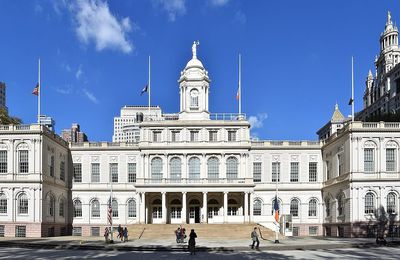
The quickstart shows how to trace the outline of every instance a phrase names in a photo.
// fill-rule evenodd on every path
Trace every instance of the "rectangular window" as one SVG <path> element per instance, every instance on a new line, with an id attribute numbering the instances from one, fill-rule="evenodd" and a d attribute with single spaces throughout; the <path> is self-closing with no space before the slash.
<path id="1" fill-rule="evenodd" d="M 310 226 L 309 229 L 309 234 L 310 236 L 314 236 L 318 235 L 318 226 Z"/>
<path id="2" fill-rule="evenodd" d="M 338 176 L 340 176 L 344 174 L 344 154 L 339 154 L 337 155 L 338 161 Z"/>
<path id="3" fill-rule="evenodd" d="M 16 226 L 15 229 L 15 237 L 26 237 L 26 226 Z"/>
<path id="4" fill-rule="evenodd" d="M 73 230 L 72 235 L 75 236 L 82 236 L 82 227 L 73 227 Z"/>
<path id="5" fill-rule="evenodd" d="M 291 162 L 290 165 L 290 181 L 293 182 L 298 182 L 299 180 L 299 163 L 297 162 Z"/>
<path id="6" fill-rule="evenodd" d="M 73 176 L 74 182 L 78 183 L 82 182 L 82 167 L 81 163 L 74 163 L 73 166 Z"/>
<path id="7" fill-rule="evenodd" d="M 374 149 L 372 148 L 365 148 L 364 151 L 364 171 L 367 172 L 373 172 L 374 170 Z"/>
<path id="8" fill-rule="evenodd" d="M 190 131 L 190 141 L 193 142 L 198 142 L 198 139 L 199 131 Z"/>
<path id="9" fill-rule="evenodd" d="M 66 162 L 62 161 L 60 163 L 60 180 L 65 181 L 65 163 Z"/>
<path id="10" fill-rule="evenodd" d="M 215 142 L 217 141 L 217 137 L 218 131 L 214 130 L 210 130 L 209 133 L 209 141 L 211 142 Z"/>
<path id="11" fill-rule="evenodd" d="M 51 155 L 50 159 L 50 163 L 49 168 L 50 176 L 54 177 L 54 163 L 55 165 L 54 159 L 54 155 Z"/>
<path id="12" fill-rule="evenodd" d="M 326 161 L 326 165 L 327 179 L 328 181 L 331 177 L 331 166 L 329 161 Z"/>
<path id="13" fill-rule="evenodd" d="M 261 182 L 261 178 L 262 164 L 261 162 L 254 162 L 253 165 L 253 181 L 256 182 Z"/>
<path id="14" fill-rule="evenodd" d="M 136 182 L 136 163 L 128 163 L 128 182 L 132 182 L 130 183 Z"/>
<path id="15" fill-rule="evenodd" d="M 8 169 L 7 160 L 7 151 L 3 150 L 1 151 L 0 152 L 0 173 L 7 173 Z"/>
<path id="16" fill-rule="evenodd" d="M 110 178 L 111 182 L 115 183 L 118 182 L 118 164 L 116 163 L 110 163 Z"/>
<path id="17" fill-rule="evenodd" d="M 272 165 L 272 182 L 280 182 L 280 162 L 273 162 Z"/>
<path id="18" fill-rule="evenodd" d="M 179 142 L 180 140 L 180 131 L 175 131 L 177 130 L 171 132 L 171 141 L 174 142 Z"/>
<path id="19" fill-rule="evenodd" d="M 392 148 L 388 149 L 390 148 L 386 149 L 386 171 L 396 171 L 396 158 L 395 149 Z"/>
<path id="20" fill-rule="evenodd" d="M 4 237 L 5 233 L 5 225 L 0 225 L 0 237 Z"/>
<path id="21" fill-rule="evenodd" d="M 7 198 L 3 195 L 1 195 L 0 198 L 0 214 L 7 214 Z"/>
<path id="22" fill-rule="evenodd" d="M 100 227 L 91 227 L 91 236 L 100 236 Z"/>
<path id="23" fill-rule="evenodd" d="M 153 131 L 153 142 L 161 142 L 161 131 Z"/>
<path id="24" fill-rule="evenodd" d="M 236 131 L 234 130 L 229 130 L 228 133 L 228 140 L 229 142 L 233 142 L 236 141 Z"/>
<path id="25" fill-rule="evenodd" d="M 19 152 L 18 150 L 19 158 L 19 172 L 22 173 L 28 173 L 29 171 L 29 164 L 28 151 L 26 150 L 20 150 Z"/>
<path id="26" fill-rule="evenodd" d="M 316 182 L 317 180 L 317 162 L 310 162 L 309 165 L 309 182 Z"/>
<path id="27" fill-rule="evenodd" d="M 91 166 L 91 182 L 100 182 L 100 164 L 98 163 L 92 163 Z"/>

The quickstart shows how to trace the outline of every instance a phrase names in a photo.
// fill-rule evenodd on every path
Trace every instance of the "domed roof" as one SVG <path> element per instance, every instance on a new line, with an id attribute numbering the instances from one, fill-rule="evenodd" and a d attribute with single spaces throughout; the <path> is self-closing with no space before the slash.
<path id="1" fill-rule="evenodd" d="M 192 58 L 187 64 L 185 68 L 185 69 L 194 68 L 199 68 L 204 69 L 204 67 L 201 61 L 196 58 Z"/>

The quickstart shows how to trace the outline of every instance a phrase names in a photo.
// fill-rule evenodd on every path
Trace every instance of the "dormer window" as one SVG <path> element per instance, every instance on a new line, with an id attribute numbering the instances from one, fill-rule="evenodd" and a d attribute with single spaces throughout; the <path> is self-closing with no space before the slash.
<path id="1" fill-rule="evenodd" d="M 196 89 L 194 89 L 190 91 L 190 109 L 193 110 L 198 110 L 199 104 L 198 100 L 199 94 L 198 90 Z"/>

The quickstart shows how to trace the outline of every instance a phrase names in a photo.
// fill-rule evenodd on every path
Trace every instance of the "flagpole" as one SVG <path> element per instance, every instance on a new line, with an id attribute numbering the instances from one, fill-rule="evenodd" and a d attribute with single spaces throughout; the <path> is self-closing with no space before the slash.
<path id="1" fill-rule="evenodd" d="M 149 116 L 150 118 L 150 113 L 151 97 L 151 58 L 149 54 L 148 61 L 148 108 Z"/>
<path id="2" fill-rule="evenodd" d="M 40 59 L 39 57 L 38 64 L 38 84 L 39 88 L 38 99 L 38 117 L 37 115 L 38 124 L 42 123 L 40 121 L 40 116 L 41 110 L 40 112 L 41 103 L 40 105 L 41 101 L 41 91 L 42 93 L 41 85 L 40 68 Z"/>
<path id="3" fill-rule="evenodd" d="M 352 84 L 351 82 L 352 86 L 352 93 L 351 97 L 352 101 L 352 122 L 354 122 L 354 59 L 352 55 Z"/>
<path id="4" fill-rule="evenodd" d="M 277 203 L 278 207 L 278 213 L 279 211 L 278 191 L 278 180 L 280 177 L 277 173 L 276 180 L 276 185 L 275 190 L 276 194 L 275 199 L 276 200 L 275 203 Z M 276 220 L 277 222 L 277 228 L 275 232 L 275 239 L 274 243 L 279 243 L 279 233 L 278 235 L 279 229 L 279 224 L 278 220 Z M 279 212 L 278 214 L 278 219 L 279 217 Z M 276 211 L 276 209 L 274 210 Z M 276 214 L 276 212 L 274 213 Z"/>
<path id="5" fill-rule="evenodd" d="M 109 209 L 108 208 L 110 205 L 112 209 L 113 193 L 113 182 L 112 177 L 111 175 L 110 185 L 111 183 L 110 191 L 111 195 L 110 196 L 110 204 L 107 208 L 107 214 L 109 214 L 108 211 Z M 113 218 L 112 214 L 113 214 L 111 211 L 111 216 L 110 220 L 111 219 L 110 223 L 111 227 L 110 229 L 111 237 L 111 242 L 112 240 L 111 244 L 113 241 Z"/>
<path id="6" fill-rule="evenodd" d="M 239 54 L 239 117 L 241 114 L 241 54 Z"/>

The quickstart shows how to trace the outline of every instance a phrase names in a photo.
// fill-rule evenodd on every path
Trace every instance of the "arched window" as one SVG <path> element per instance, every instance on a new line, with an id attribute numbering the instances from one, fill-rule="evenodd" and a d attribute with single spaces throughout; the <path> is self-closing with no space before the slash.
<path id="1" fill-rule="evenodd" d="M 340 216 L 344 215 L 344 197 L 343 193 L 339 195 L 337 199 L 337 205 L 338 215 Z"/>
<path id="2" fill-rule="evenodd" d="M 219 177 L 219 162 L 218 158 L 214 157 L 212 157 L 208 159 L 207 164 L 207 170 L 208 178 L 209 182 L 215 182 Z"/>
<path id="3" fill-rule="evenodd" d="M 308 216 L 313 217 L 317 216 L 317 201 L 316 199 L 312 199 L 309 201 L 309 205 Z"/>
<path id="4" fill-rule="evenodd" d="M 50 216 L 54 216 L 55 210 L 55 200 L 53 195 L 49 194 L 48 203 L 48 215 Z"/>
<path id="5" fill-rule="evenodd" d="M 237 179 L 238 175 L 238 160 L 234 157 L 230 157 L 227 159 L 227 163 L 226 176 L 228 180 L 230 180 Z"/>
<path id="6" fill-rule="evenodd" d="M 189 159 L 189 180 L 192 182 L 197 182 L 200 178 L 200 159 L 196 157 L 193 157 Z"/>
<path id="7" fill-rule="evenodd" d="M 59 205 L 59 215 L 60 217 L 64 217 L 64 199 L 62 198 L 60 198 Z"/>
<path id="8" fill-rule="evenodd" d="M 158 157 L 154 158 L 153 158 L 151 162 L 151 178 L 156 181 L 161 181 L 162 177 L 163 177 L 162 174 L 163 167 L 162 163 L 162 159 Z"/>
<path id="9" fill-rule="evenodd" d="M 77 199 L 77 200 L 74 201 L 74 217 L 82 217 L 82 205 L 81 201 Z"/>
<path id="10" fill-rule="evenodd" d="M 95 200 L 92 201 L 91 206 L 91 215 L 93 218 L 97 218 L 100 217 L 100 205 L 99 201 L 95 199 Z"/>
<path id="11" fill-rule="evenodd" d="M 117 200 L 113 199 L 112 202 L 112 217 L 118 217 L 118 204 Z"/>
<path id="12" fill-rule="evenodd" d="M 136 217 L 136 201 L 134 199 L 130 199 L 128 202 L 128 216 L 129 218 L 134 217 Z"/>
<path id="13" fill-rule="evenodd" d="M 260 199 L 256 199 L 254 200 L 253 209 L 253 215 L 258 216 L 260 216 L 262 212 L 262 201 Z"/>
<path id="14" fill-rule="evenodd" d="M 330 199 L 328 198 L 326 198 L 325 203 L 326 217 L 329 217 L 331 215 L 330 208 Z"/>
<path id="15" fill-rule="evenodd" d="M 198 99 L 199 93 L 197 89 L 192 89 L 190 92 L 190 107 L 193 108 L 198 108 L 199 104 Z"/>
<path id="16" fill-rule="evenodd" d="M 390 192 L 387 197 L 387 213 L 391 214 L 395 214 L 396 212 L 396 194 L 392 192 Z"/>
<path id="17" fill-rule="evenodd" d="M 22 193 L 18 198 L 18 214 L 28 214 L 29 206 L 28 202 L 28 198 L 26 194 L 24 193 Z"/>
<path id="18" fill-rule="evenodd" d="M 365 214 L 371 214 L 375 213 L 375 197 L 373 193 L 372 192 L 368 192 L 365 196 Z"/>
<path id="19" fill-rule="evenodd" d="M 5 194 L 4 193 L 0 193 L 0 214 L 7 214 L 7 198 Z"/>
<path id="20" fill-rule="evenodd" d="M 290 203 L 290 214 L 295 217 L 299 216 L 299 201 L 296 199 L 292 199 Z"/>
<path id="21" fill-rule="evenodd" d="M 171 180 L 175 181 L 176 182 L 181 179 L 181 159 L 177 157 L 175 157 L 170 160 L 170 176 Z"/>

